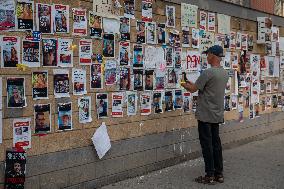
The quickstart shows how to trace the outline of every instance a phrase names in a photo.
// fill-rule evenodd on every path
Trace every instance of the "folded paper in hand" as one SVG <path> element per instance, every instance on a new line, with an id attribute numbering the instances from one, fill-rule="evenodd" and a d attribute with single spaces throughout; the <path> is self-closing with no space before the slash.
<path id="1" fill-rule="evenodd" d="M 108 134 L 107 132 L 107 128 L 105 124 L 105 122 L 103 122 L 101 126 L 97 129 L 92 138 L 92 140 L 98 155 L 100 160 L 105 154 L 106 154 L 111 147 L 110 139 Z"/>

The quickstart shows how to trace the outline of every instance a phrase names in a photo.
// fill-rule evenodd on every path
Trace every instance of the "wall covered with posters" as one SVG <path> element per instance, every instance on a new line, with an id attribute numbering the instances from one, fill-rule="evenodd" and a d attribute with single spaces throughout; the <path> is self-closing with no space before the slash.
<path id="1" fill-rule="evenodd" d="M 221 9 L 216 12 L 209 7 L 205 8 L 196 3 L 189 1 L 131 0 L 83 0 L 77 1 L 5 0 L 0 2 L 0 30 L 1 41 L 0 96 L 1 139 L 0 150 L 1 171 L 0 178 L 4 182 L 4 162 L 6 158 L 6 150 L 15 147 L 23 147 L 27 151 L 25 174 L 27 188 L 63 188 L 80 187 L 91 188 L 167 166 L 197 156 L 200 152 L 194 112 L 196 107 L 197 94 L 184 91 L 180 84 L 185 78 L 194 82 L 202 70 L 210 68 L 203 51 L 215 44 L 222 45 L 226 51 L 222 64 L 230 76 L 224 99 L 225 123 L 222 127 L 221 134 L 225 147 L 237 141 L 243 141 L 283 130 L 284 119 L 283 114 L 284 45 L 283 41 L 284 31 L 283 27 L 266 16 L 251 18 L 243 19 L 224 14 Z M 94 133 L 104 121 L 113 146 L 103 159 L 98 158 L 91 139 Z"/>

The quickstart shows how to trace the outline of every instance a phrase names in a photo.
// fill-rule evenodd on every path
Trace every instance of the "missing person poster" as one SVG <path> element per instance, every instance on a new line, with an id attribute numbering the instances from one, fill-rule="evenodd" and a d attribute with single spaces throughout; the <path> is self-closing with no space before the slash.
<path id="1" fill-rule="evenodd" d="M 105 79 L 104 77 L 105 81 L 105 84 L 108 85 L 114 85 L 116 83 L 117 79 L 117 62 L 118 61 L 114 60 L 108 59 L 110 60 L 106 60 L 105 67 L 105 75 L 104 73 Z"/>
<path id="2" fill-rule="evenodd" d="M 20 38 L 15 36 L 5 36 L 7 37 L 2 37 L 1 42 L 1 67 L 4 68 L 12 68 L 17 66 L 18 63 L 19 65 L 20 59 Z"/>
<path id="3" fill-rule="evenodd" d="M 103 56 L 106 58 L 115 58 L 115 38 L 114 34 L 104 34 L 103 37 Z"/>
<path id="4" fill-rule="evenodd" d="M 143 58 L 144 51 L 143 46 L 138 44 L 134 44 L 133 47 L 133 67 L 143 67 L 144 63 Z"/>
<path id="5" fill-rule="evenodd" d="M 43 58 L 42 63 L 43 67 L 56 67 L 58 64 L 58 52 L 57 50 L 58 46 L 58 42 L 56 38 L 43 38 L 42 41 L 42 60 Z"/>
<path id="6" fill-rule="evenodd" d="M 102 17 L 97 15 L 93 12 L 90 11 L 89 14 L 89 22 L 90 32 L 90 36 L 93 38 L 97 38 L 101 39 L 102 37 L 102 30 L 103 32 L 102 25 Z"/>
<path id="7" fill-rule="evenodd" d="M 154 114 L 164 113 L 163 112 L 162 102 L 163 100 L 163 95 L 162 91 L 154 91 L 153 94 L 153 100 Z"/>
<path id="8" fill-rule="evenodd" d="M 135 17 L 135 0 L 124 0 L 124 17 L 131 18 L 129 19 L 134 19 Z"/>
<path id="9" fill-rule="evenodd" d="M 86 9 L 74 8 L 72 9 L 73 15 L 73 29 L 72 34 L 74 35 L 83 36 L 87 36 L 87 20 Z"/>
<path id="10" fill-rule="evenodd" d="M 92 64 L 91 66 L 90 73 L 91 71 L 90 76 L 90 88 L 93 89 L 102 89 L 103 87 L 103 82 L 102 65 L 100 64 Z"/>
<path id="11" fill-rule="evenodd" d="M 157 43 L 156 36 L 156 23 L 154 22 L 148 22 L 147 25 L 146 30 L 147 28 L 146 35 L 147 33 L 146 38 L 146 43 L 149 44 L 155 44 Z"/>
<path id="12" fill-rule="evenodd" d="M 117 93 L 112 93 L 112 117 L 123 117 L 123 110 L 124 98 L 124 94 L 121 92 L 115 92 Z"/>
<path id="13" fill-rule="evenodd" d="M 140 99 L 140 111 L 141 115 L 150 115 L 151 113 L 151 105 L 152 103 L 151 92 L 143 92 L 142 94 L 141 92 Z"/>
<path id="14" fill-rule="evenodd" d="M 173 61 L 174 63 L 174 51 L 172 47 L 168 47 L 168 45 L 165 49 L 165 55 L 166 63 L 166 67 L 172 67 L 174 66 Z"/>
<path id="15" fill-rule="evenodd" d="M 208 31 L 210 32 L 214 32 L 215 34 L 215 28 L 216 18 L 215 13 L 211 12 L 208 12 Z"/>
<path id="16" fill-rule="evenodd" d="M 26 107 L 27 103 L 26 105 L 25 87 L 25 78 L 20 78 L 22 77 L 16 78 L 12 78 L 8 77 L 7 80 L 7 107 L 10 108 L 21 108 Z"/>
<path id="17" fill-rule="evenodd" d="M 129 66 L 130 64 L 130 44 L 131 43 L 122 41 L 120 42 L 119 43 L 119 57 L 120 65 L 123 66 Z"/>
<path id="18" fill-rule="evenodd" d="M 32 72 L 32 96 L 34 100 L 39 99 L 48 99 L 48 72 L 46 71 L 35 71 L 37 72 Z"/>
<path id="19" fill-rule="evenodd" d="M 174 90 L 174 109 L 182 109 L 183 105 L 183 99 L 182 90 Z"/>
<path id="20" fill-rule="evenodd" d="M 46 134 L 51 131 L 51 104 L 35 104 L 34 107 L 34 118 L 35 134 Z"/>
<path id="21" fill-rule="evenodd" d="M 31 119 L 29 118 L 21 118 L 19 119 L 14 119 L 13 122 L 13 147 L 26 149 L 31 148 L 31 127 L 30 122 L 31 124 Z"/>
<path id="22" fill-rule="evenodd" d="M 2 0 L 0 3 L 0 13 L 1 11 L 0 18 L 0 31 L 10 31 L 15 29 L 15 1 L 13 0 Z"/>
<path id="23" fill-rule="evenodd" d="M 72 130 L 73 127 L 72 122 L 72 102 L 67 102 L 69 103 L 58 103 L 57 109 L 58 107 L 58 118 L 57 122 L 58 126 L 58 130 Z"/>
<path id="24" fill-rule="evenodd" d="M 119 78 L 120 78 L 119 85 L 119 90 L 130 90 L 130 81 L 131 83 L 130 74 L 130 68 L 128 67 L 120 67 Z"/>
<path id="25" fill-rule="evenodd" d="M 34 19 L 33 15 L 34 11 L 34 1 L 26 0 L 17 0 L 16 5 L 16 28 L 19 30 L 24 30 L 22 31 L 29 30 L 34 30 Z"/>
<path id="26" fill-rule="evenodd" d="M 120 39 L 123 41 L 129 41 L 130 39 L 130 19 L 125 17 L 121 17 L 120 20 Z"/>
<path id="27" fill-rule="evenodd" d="M 38 41 L 33 41 L 23 40 L 22 43 L 22 63 L 28 66 L 29 67 L 40 67 L 40 42 Z"/>
<path id="28" fill-rule="evenodd" d="M 25 151 L 6 150 L 6 154 L 5 171 L 5 186 L 3 186 L 7 189 L 24 189 L 25 178 L 26 170 L 26 156 L 27 156 Z"/>
<path id="29" fill-rule="evenodd" d="M 176 23 L 175 22 L 175 15 L 176 17 L 175 12 L 175 6 L 170 6 L 166 5 L 166 23 L 167 27 L 175 28 Z"/>
<path id="30" fill-rule="evenodd" d="M 79 65 L 90 65 L 92 62 L 92 40 L 90 39 L 81 39 L 79 42 Z"/>
<path id="31" fill-rule="evenodd" d="M 72 76 L 73 90 L 73 94 L 76 95 L 82 95 L 87 94 L 86 83 L 86 70 L 73 68 L 72 71 Z"/>
<path id="32" fill-rule="evenodd" d="M 137 21 L 136 24 L 136 42 L 141 44 L 145 44 L 146 40 L 146 23 L 142 21 Z"/>
<path id="33" fill-rule="evenodd" d="M 69 74 L 69 70 L 59 69 L 55 69 L 53 70 L 54 88 L 54 94 L 55 98 L 70 97 L 69 91 L 70 91 Z"/>
<path id="34" fill-rule="evenodd" d="M 69 33 L 69 5 L 56 4 L 54 5 L 53 14 L 54 32 L 57 33 Z"/>
<path id="35" fill-rule="evenodd" d="M 49 34 L 53 33 L 53 29 L 52 14 L 52 5 L 48 4 L 44 4 L 38 3 L 36 5 L 36 31 L 39 31 L 44 34 Z"/>
<path id="36" fill-rule="evenodd" d="M 152 0 L 142 0 L 142 21 L 148 22 L 152 22 Z"/>
<path id="37" fill-rule="evenodd" d="M 72 47 L 73 39 L 67 39 L 59 38 L 58 41 L 58 66 L 61 67 L 73 67 L 73 49 Z"/>
<path id="38" fill-rule="evenodd" d="M 165 71 L 161 70 L 159 70 L 159 69 L 155 71 L 155 81 L 154 79 L 155 83 L 155 90 L 163 90 L 165 87 Z"/>
<path id="39" fill-rule="evenodd" d="M 143 69 L 133 69 L 133 78 L 134 76 L 133 82 L 134 82 L 133 86 L 133 90 L 135 90 L 142 91 L 143 89 Z"/>
<path id="40" fill-rule="evenodd" d="M 158 23 L 157 26 L 157 40 L 158 44 L 165 44 L 166 42 L 166 25 L 163 23 Z"/>
<path id="41" fill-rule="evenodd" d="M 85 123 L 92 122 L 91 103 L 91 96 L 85 96 L 78 99 L 79 118 L 79 123 Z"/>
<path id="42" fill-rule="evenodd" d="M 127 115 L 129 116 L 138 114 L 137 113 L 137 101 L 138 99 L 137 92 L 132 91 L 128 91 L 126 92 L 127 102 Z"/>
<path id="43" fill-rule="evenodd" d="M 144 86 L 144 90 L 150 90 L 150 91 L 154 89 L 154 70 L 145 70 L 144 79 L 145 79 L 144 82 L 145 83 Z"/>
<path id="44" fill-rule="evenodd" d="M 183 95 L 183 109 L 184 113 L 190 112 L 190 111 L 192 108 L 192 97 L 190 92 L 184 92 Z"/>
<path id="45" fill-rule="evenodd" d="M 169 91 L 165 91 L 165 112 L 173 111 L 174 110 L 173 101 L 173 91 L 171 90 L 167 90 Z"/>
<path id="46" fill-rule="evenodd" d="M 108 116 L 108 94 L 106 93 L 96 93 L 96 105 L 97 115 L 98 119 L 103 118 L 107 118 Z"/>

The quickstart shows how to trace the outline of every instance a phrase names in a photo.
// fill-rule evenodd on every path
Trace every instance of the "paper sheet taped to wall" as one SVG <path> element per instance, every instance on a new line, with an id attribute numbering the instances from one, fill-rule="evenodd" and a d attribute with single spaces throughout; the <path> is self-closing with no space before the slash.
<path id="1" fill-rule="evenodd" d="M 108 152 L 111 147 L 110 139 L 108 134 L 107 132 L 107 128 L 105 124 L 105 122 L 102 122 L 101 126 L 97 129 L 92 138 L 92 141 L 94 145 L 100 160 L 107 152 Z"/>

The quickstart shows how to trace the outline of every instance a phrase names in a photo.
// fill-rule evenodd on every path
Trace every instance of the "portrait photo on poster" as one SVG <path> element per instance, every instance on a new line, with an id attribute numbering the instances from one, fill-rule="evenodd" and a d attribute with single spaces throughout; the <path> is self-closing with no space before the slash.
<path id="1" fill-rule="evenodd" d="M 142 91 L 143 89 L 143 69 L 133 69 L 133 90 L 135 90 Z"/>
<path id="2" fill-rule="evenodd" d="M 58 40 L 58 60 L 57 60 L 59 68 L 60 67 L 73 67 L 73 50 L 72 46 L 73 40 L 74 39 L 60 38 Z"/>
<path id="3" fill-rule="evenodd" d="M 129 41 L 130 39 L 130 19 L 125 17 L 121 17 L 120 20 L 120 39 L 123 41 Z"/>
<path id="4" fill-rule="evenodd" d="M 36 3 L 36 31 L 39 31 L 44 34 L 51 34 L 55 31 L 53 29 L 52 10 L 52 5 L 48 4 Z"/>
<path id="5" fill-rule="evenodd" d="M 71 130 L 73 129 L 72 118 L 72 102 L 67 102 L 69 103 L 59 103 L 57 104 L 58 116 L 57 122 L 58 130 L 62 131 L 65 130 Z"/>
<path id="6" fill-rule="evenodd" d="M 166 24 L 164 23 L 158 23 L 157 26 L 157 40 L 158 44 L 165 44 L 166 42 Z"/>
<path id="7" fill-rule="evenodd" d="M 91 38 L 96 38 L 101 39 L 102 37 L 102 31 L 103 33 L 102 24 L 102 17 L 95 14 L 95 12 L 90 11 L 89 14 L 89 20 L 90 34 Z"/>
<path id="8" fill-rule="evenodd" d="M 90 70 L 90 88 L 93 89 L 102 89 L 103 87 L 102 66 L 101 64 L 92 64 Z"/>
<path id="9" fill-rule="evenodd" d="M 42 41 L 42 66 L 45 67 L 57 67 L 58 65 L 58 40 L 55 38 L 43 38 Z"/>
<path id="10" fill-rule="evenodd" d="M 130 68 L 128 67 L 120 67 L 119 78 L 119 90 L 130 90 L 131 83 L 130 74 Z"/>
<path id="11" fill-rule="evenodd" d="M 69 70 L 65 69 L 54 69 L 53 72 L 54 76 L 53 74 L 54 90 L 54 94 L 55 98 L 70 97 L 70 93 L 69 95 L 70 89 L 69 74 Z"/>
<path id="12" fill-rule="evenodd" d="M 129 116 L 136 115 L 137 113 L 137 103 L 138 99 L 137 92 L 131 91 L 126 91 L 126 95 L 127 107 L 127 115 Z"/>
<path id="13" fill-rule="evenodd" d="M 25 151 L 19 151 L 11 150 L 7 149 L 6 152 L 5 171 L 5 188 L 24 188 L 25 183 L 26 167 L 26 159 L 27 155 Z"/>
<path id="14" fill-rule="evenodd" d="M 140 95 L 140 113 L 143 117 L 143 115 L 147 116 L 145 115 L 150 115 L 151 113 L 152 108 L 151 104 L 152 106 L 152 101 L 151 92 L 142 92 Z"/>
<path id="15" fill-rule="evenodd" d="M 165 92 L 165 100 L 164 98 L 165 102 L 165 112 L 173 111 L 174 110 L 173 99 L 173 92 L 172 90 L 168 90 L 166 91 Z"/>
<path id="16" fill-rule="evenodd" d="M 4 68 L 15 68 L 20 62 L 20 38 L 15 36 L 2 36 L 1 39 L 1 67 Z"/>
<path id="17" fill-rule="evenodd" d="M 144 52 L 143 46 L 139 44 L 134 44 L 133 47 L 133 67 L 140 67 L 140 68 L 144 66 L 143 56 Z"/>
<path id="18" fill-rule="evenodd" d="M 86 96 L 78 98 L 78 106 L 79 112 L 78 110 L 79 118 L 79 123 L 87 123 L 92 122 L 92 117 L 91 104 L 92 106 L 91 101 L 91 96 Z"/>
<path id="19" fill-rule="evenodd" d="M 17 30 L 21 31 L 30 30 L 34 30 L 34 19 L 33 15 L 34 11 L 34 1 L 24 0 L 17 0 L 16 3 L 16 26 Z"/>
<path id="20" fill-rule="evenodd" d="M 92 40 L 90 39 L 81 39 L 79 42 L 79 65 L 91 65 L 92 61 L 92 54 L 93 56 L 92 47 L 93 47 L 92 44 Z"/>
<path id="21" fill-rule="evenodd" d="M 106 58 L 115 58 L 115 38 L 114 34 L 104 34 L 103 37 L 103 56 Z"/>
<path id="22" fill-rule="evenodd" d="M 119 57 L 120 65 L 123 66 L 129 66 L 130 64 L 130 44 L 131 43 L 122 41 L 120 42 L 119 43 Z"/>
<path id="23" fill-rule="evenodd" d="M 28 66 L 29 67 L 40 67 L 40 42 L 38 41 L 36 41 L 22 40 L 22 64 L 24 64 Z"/>
<path id="24" fill-rule="evenodd" d="M 82 95 L 87 94 L 86 83 L 86 79 L 87 73 L 86 75 L 86 70 L 82 69 L 80 69 L 72 68 L 72 76 L 73 90 L 73 94 L 76 95 Z"/>
<path id="25" fill-rule="evenodd" d="M 54 32 L 57 33 L 69 33 L 69 5 L 55 4 L 53 6 L 53 16 Z"/>
<path id="26" fill-rule="evenodd" d="M 7 107 L 10 108 L 22 108 L 27 106 L 26 98 L 25 93 L 25 78 L 21 77 L 7 77 L 6 83 L 7 89 L 6 87 L 7 93 Z"/>
<path id="27" fill-rule="evenodd" d="M 162 107 L 163 103 L 162 105 L 163 97 L 163 92 L 161 91 L 154 91 L 153 94 L 153 100 L 154 114 L 164 113 L 163 112 L 163 105 Z"/>
<path id="28" fill-rule="evenodd" d="M 48 72 L 46 71 L 35 71 L 37 72 L 32 72 L 32 93 L 33 99 L 48 99 Z"/>
<path id="29" fill-rule="evenodd" d="M 83 36 L 87 36 L 87 20 L 86 9 L 76 8 L 72 8 L 73 24 L 73 28 L 72 35 Z"/>
<path id="30" fill-rule="evenodd" d="M 96 107 L 97 115 L 98 119 L 103 118 L 107 118 L 108 116 L 108 94 L 106 93 L 96 93 Z"/>
<path id="31" fill-rule="evenodd" d="M 34 120 L 35 134 L 46 134 L 51 131 L 51 104 L 35 104 L 34 107 Z"/>
<path id="32" fill-rule="evenodd" d="M 136 42 L 141 44 L 145 44 L 146 42 L 146 23 L 142 21 L 137 21 L 136 24 Z"/>
<path id="33" fill-rule="evenodd" d="M 117 80 L 117 62 L 116 60 L 108 59 L 110 60 L 106 60 L 105 67 L 105 71 L 104 76 L 105 84 L 108 85 L 112 85 L 116 84 Z"/>

